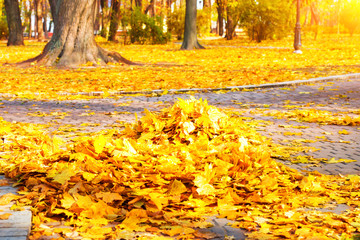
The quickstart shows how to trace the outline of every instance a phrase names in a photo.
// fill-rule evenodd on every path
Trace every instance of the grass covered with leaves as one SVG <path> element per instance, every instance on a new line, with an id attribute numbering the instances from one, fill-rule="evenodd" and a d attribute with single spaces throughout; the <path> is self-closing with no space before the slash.
<path id="1" fill-rule="evenodd" d="M 1 121 L 0 135 L 3 140 L 1 168 L 7 176 L 17 180 L 21 196 L 6 195 L 0 199 L 0 205 L 16 199 L 15 208 L 31 204 L 34 214 L 31 240 L 56 233 L 65 238 L 81 236 L 92 239 L 133 239 L 133 231 L 150 233 L 146 239 L 190 239 L 212 239 L 213 234 L 197 230 L 209 227 L 204 221 L 205 216 L 217 215 L 236 221 L 232 226 L 249 230 L 248 239 L 272 239 L 276 238 L 299 239 L 347 239 L 360 230 L 359 205 L 360 177 L 356 175 L 334 176 L 310 173 L 306 176 L 271 159 L 273 152 L 269 139 L 262 136 L 239 116 L 229 115 L 215 107 L 208 105 L 206 101 L 192 99 L 177 101 L 174 105 L 157 113 L 147 111 L 144 117 L 128 126 L 122 131 L 114 129 L 87 137 L 80 137 L 66 143 L 57 137 L 52 138 L 43 133 L 41 126 Z M 341 214 L 317 210 L 334 208 L 339 204 L 345 204 L 352 208 Z M 64 225 L 53 224 L 60 222 Z"/>
<path id="2" fill-rule="evenodd" d="M 76 98 L 80 96 L 63 96 L 58 93 L 96 92 L 101 91 L 107 94 L 120 91 L 132 91 L 162 89 L 161 90 L 191 88 L 214 88 L 278 82 L 305 79 L 324 76 L 335 75 L 359 72 L 360 50 L 360 41 L 358 36 L 349 37 L 344 35 L 322 35 L 317 41 L 304 37 L 303 42 L 303 54 L 293 54 L 292 38 L 280 41 L 266 41 L 259 44 L 242 39 L 227 41 L 223 39 L 202 41 L 208 48 L 200 51 L 179 51 L 180 45 L 175 43 L 164 45 L 126 45 L 103 42 L 99 39 L 100 45 L 106 49 L 120 52 L 125 58 L 137 62 L 145 63 L 145 66 L 129 66 L 119 65 L 102 68 L 91 68 L 87 66 L 76 69 L 57 69 L 38 67 L 34 67 L 23 69 L 7 65 L 0 66 L 0 93 L 18 97 L 55 99 Z M 44 47 L 44 43 L 28 42 L 22 47 L 7 47 L 4 41 L 0 45 L 0 64 L 9 63 L 15 63 L 38 55 Z"/>

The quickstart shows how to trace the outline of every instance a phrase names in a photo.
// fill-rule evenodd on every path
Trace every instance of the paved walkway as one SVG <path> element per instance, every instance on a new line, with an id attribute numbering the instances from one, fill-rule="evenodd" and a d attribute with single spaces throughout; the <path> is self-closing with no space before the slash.
<path id="1" fill-rule="evenodd" d="M 317 83 L 293 87 L 272 88 L 260 89 L 249 91 L 218 93 L 199 93 L 191 94 L 198 98 L 207 99 L 209 103 L 220 108 L 244 111 L 244 115 L 259 120 L 272 121 L 270 125 L 259 126 L 258 130 L 263 134 L 272 138 L 278 143 L 286 144 L 290 141 L 298 139 L 309 139 L 317 141 L 302 144 L 320 149 L 320 151 L 305 153 L 317 158 L 338 159 L 351 159 L 357 161 L 348 163 L 320 164 L 313 166 L 306 164 L 290 164 L 291 167 L 301 170 L 317 171 L 327 174 L 360 174 L 360 126 L 320 125 L 316 123 L 295 122 L 284 119 L 276 119 L 261 114 L 261 108 L 265 111 L 276 110 L 284 110 L 287 104 L 295 108 L 305 107 L 336 112 L 353 112 L 354 116 L 359 116 L 360 102 L 360 79 Z M 91 132 L 114 127 L 122 127 L 124 122 L 132 122 L 135 118 L 134 112 L 141 117 L 145 108 L 155 111 L 172 104 L 178 98 L 189 98 L 189 94 L 169 94 L 155 97 L 141 96 L 124 96 L 117 98 L 63 101 L 47 101 L 1 100 L 0 115 L 5 121 L 12 121 L 49 124 L 52 130 L 60 128 L 76 132 Z M 208 220 L 215 224 L 211 230 L 221 236 L 216 239 L 223 239 L 227 236 L 234 236 L 234 239 L 244 239 L 243 231 L 226 226 L 228 220 L 212 218 Z M 308 128 L 288 128 L 289 125 L 296 126 L 303 126 Z M 3 232 L 7 227 L 2 226 L 0 221 L 0 231 Z M 347 135 L 339 133 L 344 130 L 348 131 Z M 12 238 L 3 238 L 0 234 L 0 239 L 14 239 Z M 297 134 L 286 134 L 290 131 Z M 0 194 L 4 190 L 0 188 Z M 342 210 L 341 205 L 338 211 Z"/>

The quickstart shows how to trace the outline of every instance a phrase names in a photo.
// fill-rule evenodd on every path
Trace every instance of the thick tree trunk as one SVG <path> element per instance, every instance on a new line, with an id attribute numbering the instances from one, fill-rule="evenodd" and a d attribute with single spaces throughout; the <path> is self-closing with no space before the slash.
<path id="1" fill-rule="evenodd" d="M 96 65 L 105 64 L 109 62 L 122 62 L 128 64 L 136 64 L 125 59 L 119 54 L 115 52 L 108 52 L 97 45 L 94 36 L 94 19 L 96 3 L 96 0 L 55 0 L 51 6 L 52 8 L 56 5 L 56 9 L 52 9 L 55 25 L 54 32 L 52 38 L 44 48 L 42 53 L 38 56 L 21 63 L 20 65 L 28 64 L 32 62 L 36 62 L 40 65 L 50 66 L 75 67 L 90 62 Z"/>
<path id="2" fill-rule="evenodd" d="M 5 0 L 5 10 L 6 12 L 9 31 L 9 36 L 7 44 L 8 46 L 13 45 L 24 45 L 23 38 L 23 32 L 20 15 L 19 5 L 18 0 Z"/>
<path id="3" fill-rule="evenodd" d="M 37 37 L 38 41 L 42 41 L 44 38 L 43 20 L 43 0 L 35 0 L 35 11 L 37 27 Z"/>
<path id="4" fill-rule="evenodd" d="M 196 21 L 197 13 L 197 8 L 196 4 L 197 4 L 196 0 L 186 0 L 186 7 L 185 22 L 184 39 L 181 48 L 183 50 L 187 50 L 200 49 L 204 49 L 205 48 L 201 45 L 200 45 L 197 39 Z"/>
<path id="5" fill-rule="evenodd" d="M 112 0 L 111 20 L 110 24 L 109 33 L 108 41 L 116 41 L 116 36 L 120 21 L 120 8 L 121 4 L 120 0 Z"/>

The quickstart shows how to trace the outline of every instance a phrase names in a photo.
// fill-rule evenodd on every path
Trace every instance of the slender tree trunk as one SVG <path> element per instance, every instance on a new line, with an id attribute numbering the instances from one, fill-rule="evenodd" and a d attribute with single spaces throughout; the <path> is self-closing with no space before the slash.
<path id="1" fill-rule="evenodd" d="M 128 64 L 136 64 L 123 58 L 119 53 L 113 52 L 109 52 L 99 47 L 95 41 L 94 32 L 94 20 L 96 4 L 96 0 L 55 0 L 51 6 L 57 8 L 52 10 L 54 22 L 54 33 L 51 39 L 44 48 L 42 53 L 36 57 L 20 63 L 20 65 L 25 65 L 35 61 L 39 65 L 69 67 L 75 67 L 90 62 L 96 65 L 105 64 L 109 62 L 122 62 Z"/>
<path id="2" fill-rule="evenodd" d="M 101 15 L 100 0 L 98 0 L 96 1 L 95 16 L 94 29 L 96 34 L 99 34 L 100 29 Z"/>
<path id="3" fill-rule="evenodd" d="M 142 0 L 135 0 L 135 6 L 139 8 L 140 8 L 141 13 L 142 11 Z"/>
<path id="4" fill-rule="evenodd" d="M 101 31 L 101 36 L 105 38 L 107 38 L 108 34 L 110 19 L 110 12 L 111 8 L 109 8 L 109 0 L 101 0 L 100 3 L 102 13 L 101 20 L 101 26 L 102 24 Z"/>
<path id="5" fill-rule="evenodd" d="M 37 33 L 37 37 L 38 41 L 42 41 L 44 38 L 43 18 L 43 1 L 45 0 L 35 0 L 35 13 L 36 21 L 37 27 L 36 25 Z"/>
<path id="6" fill-rule="evenodd" d="M 37 37 L 38 41 L 42 41 L 44 38 L 43 20 L 43 0 L 35 0 L 35 11 L 36 19 L 37 33 Z"/>
<path id="7" fill-rule="evenodd" d="M 197 8 L 196 4 L 197 4 L 196 0 L 186 0 L 186 7 L 185 22 L 184 39 L 181 48 L 183 50 L 201 49 L 204 49 L 204 47 L 198 43 L 197 37 L 196 22 L 197 12 Z"/>
<path id="8" fill-rule="evenodd" d="M 31 27 L 32 21 L 31 17 L 32 11 L 32 9 L 31 2 L 29 1 L 26 2 L 22 2 L 25 4 L 23 6 L 25 14 L 24 13 L 25 17 L 23 24 L 27 27 L 27 31 L 29 32 L 29 36 L 28 36 L 30 40 L 31 36 L 32 26 Z"/>
<path id="9" fill-rule="evenodd" d="M 209 23 L 208 28 L 209 26 L 209 30 L 210 34 L 212 31 L 211 16 L 211 0 L 204 0 L 203 4 L 203 8 L 206 12 L 210 13 L 209 16 Z"/>
<path id="10" fill-rule="evenodd" d="M 47 21 L 48 8 L 48 4 L 47 1 L 44 1 L 43 4 L 43 20 L 44 18 L 43 25 L 43 29 L 45 38 L 47 39 L 49 38 L 48 36 Z"/>
<path id="11" fill-rule="evenodd" d="M 223 12 L 224 10 L 222 6 L 222 4 L 220 0 L 216 0 L 217 6 L 218 18 L 217 22 L 218 26 L 217 29 L 218 27 L 218 32 L 219 36 L 223 36 L 224 32 L 223 20 L 224 18 L 224 12 Z"/>
<path id="12" fill-rule="evenodd" d="M 311 4 L 310 6 L 311 16 L 311 20 L 312 24 L 314 22 L 316 26 L 315 28 L 315 32 L 314 39 L 315 40 L 317 39 L 318 31 L 319 22 L 319 18 L 318 16 L 316 6 L 315 8 L 314 4 Z"/>
<path id="13" fill-rule="evenodd" d="M 235 30 L 235 26 L 231 11 L 229 7 L 227 9 L 227 14 L 226 31 L 226 39 L 228 40 L 232 40 L 234 35 Z"/>
<path id="14" fill-rule="evenodd" d="M 5 0 L 5 10 L 6 12 L 9 31 L 9 36 L 7 44 L 7 46 L 14 45 L 24 45 L 23 38 L 23 31 L 21 22 L 19 5 L 18 0 Z"/>
<path id="15" fill-rule="evenodd" d="M 120 8 L 121 4 L 120 0 L 112 0 L 111 20 L 110 24 L 109 33 L 108 41 L 116 41 L 116 34 L 119 26 L 120 20 Z"/>
<path id="16" fill-rule="evenodd" d="M 147 14 L 149 13 L 147 12 L 150 12 L 150 16 L 153 17 L 155 17 L 156 12 L 155 11 L 155 0 L 150 0 L 150 2 L 146 9 L 145 9 L 144 13 Z"/>

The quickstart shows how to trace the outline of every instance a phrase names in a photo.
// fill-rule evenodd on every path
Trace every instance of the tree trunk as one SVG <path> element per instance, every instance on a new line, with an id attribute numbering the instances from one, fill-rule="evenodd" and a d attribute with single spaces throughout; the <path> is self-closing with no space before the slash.
<path id="1" fill-rule="evenodd" d="M 181 48 L 183 50 L 187 50 L 200 49 L 204 49 L 204 47 L 198 43 L 197 37 L 196 22 L 197 12 L 197 8 L 196 4 L 197 4 L 196 0 L 186 0 L 186 7 L 185 22 L 184 39 Z"/>
<path id="2" fill-rule="evenodd" d="M 135 6 L 139 8 L 140 8 L 141 13 L 142 11 L 142 0 L 135 0 Z"/>
<path id="3" fill-rule="evenodd" d="M 58 23 L 58 11 L 57 13 L 58 9 L 57 5 L 58 1 L 56 0 L 49 0 L 50 8 L 51 13 L 54 25 L 57 25 Z"/>
<path id="4" fill-rule="evenodd" d="M 116 41 L 116 36 L 119 25 L 120 19 L 120 7 L 121 5 L 120 0 L 112 0 L 111 20 L 110 24 L 109 33 L 108 41 Z"/>
<path id="5" fill-rule="evenodd" d="M 109 0 L 101 0 L 100 3 L 102 13 L 101 20 L 101 26 L 102 24 L 101 31 L 101 36 L 105 38 L 107 38 L 108 34 L 110 19 L 110 15 Z"/>
<path id="6" fill-rule="evenodd" d="M 230 8 L 228 6 L 227 10 L 227 14 L 226 31 L 226 39 L 228 40 L 232 40 L 234 35 L 235 29 L 234 22 Z"/>
<path id="7" fill-rule="evenodd" d="M 23 32 L 20 15 L 19 5 L 18 0 L 5 0 L 5 8 L 7 19 L 9 31 L 9 36 L 7 44 L 7 46 L 14 45 L 24 45 L 23 38 Z"/>
<path id="8" fill-rule="evenodd" d="M 150 2 L 146 9 L 145 8 L 144 14 L 148 14 L 149 10 L 150 11 L 150 15 L 151 17 L 155 17 L 156 13 L 155 2 L 155 0 L 150 0 Z"/>
<path id="9" fill-rule="evenodd" d="M 37 27 L 37 37 L 38 41 L 42 41 L 44 38 L 43 20 L 43 0 L 35 0 L 35 11 Z"/>
<path id="10" fill-rule="evenodd" d="M 218 26 L 217 25 L 218 31 L 219 36 L 223 36 L 224 32 L 224 28 L 223 23 L 224 16 L 222 4 L 219 0 L 216 1 L 217 5 L 218 18 L 217 22 Z"/>
<path id="11" fill-rule="evenodd" d="M 43 23 L 43 27 L 44 35 L 46 39 L 49 39 L 47 26 L 47 22 L 48 6 L 47 1 L 44 1 L 43 4 L 43 19 L 44 19 Z"/>
<path id="12" fill-rule="evenodd" d="M 110 62 L 122 62 L 128 64 L 136 64 L 123 58 L 119 53 L 113 52 L 109 52 L 99 47 L 95 41 L 94 34 L 94 20 L 96 4 L 96 0 L 55 0 L 51 7 L 56 7 L 57 8 L 52 10 L 54 21 L 54 32 L 51 39 L 44 48 L 42 53 L 36 57 L 20 63 L 20 65 L 26 65 L 32 62 L 37 62 L 38 65 L 68 67 L 75 67 L 90 62 L 94 65 L 104 65 Z"/>
<path id="13" fill-rule="evenodd" d="M 23 2 L 24 16 L 24 18 L 23 25 L 26 26 L 26 31 L 28 31 L 29 35 L 29 40 L 31 36 L 32 26 L 31 16 L 32 10 L 32 6 L 31 2 L 27 1 L 29 2 Z"/>

